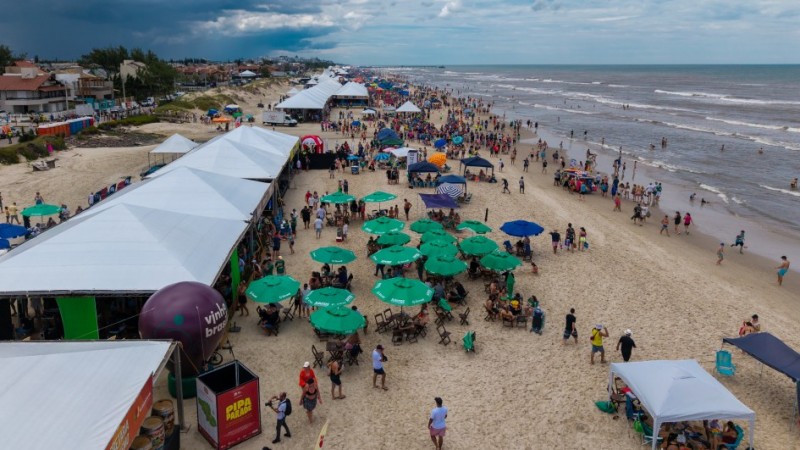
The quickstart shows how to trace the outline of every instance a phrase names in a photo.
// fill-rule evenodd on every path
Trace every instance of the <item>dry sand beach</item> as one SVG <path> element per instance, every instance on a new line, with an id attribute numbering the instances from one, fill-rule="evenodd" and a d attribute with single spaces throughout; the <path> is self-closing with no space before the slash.
<path id="1" fill-rule="evenodd" d="M 366 256 L 367 233 L 360 230 L 361 221 L 352 222 L 346 246 L 359 256 L 348 268 L 354 275 L 355 304 L 370 320 L 370 333 L 362 337 L 364 351 L 360 366 L 346 367 L 342 377 L 346 399 L 332 401 L 326 369 L 316 368 L 323 397 L 310 426 L 300 408 L 297 376 L 304 361 L 312 361 L 311 344 L 324 349 L 304 318 L 282 324 L 279 337 L 263 337 L 252 302 L 249 317 L 234 317 L 242 332 L 229 335 L 236 357 L 261 377 L 261 401 L 286 390 L 296 412 L 287 420 L 293 436 L 273 445 L 275 414 L 262 406 L 263 434 L 236 447 L 243 449 L 311 449 L 324 421 L 330 421 L 326 449 L 427 449 L 431 444 L 426 426 L 434 396 L 441 396 L 449 410 L 445 449 L 507 448 L 516 449 L 641 449 L 640 439 L 625 422 L 597 411 L 593 402 L 607 398 L 608 365 L 589 365 L 589 332 L 595 323 L 604 323 L 611 335 L 606 341 L 607 358 L 614 363 L 622 359 L 613 349 L 624 330 L 630 327 L 637 345 L 633 360 L 694 358 L 710 371 L 722 337 L 735 335 L 742 320 L 757 312 L 765 329 L 800 349 L 800 293 L 797 272 L 790 272 L 782 288 L 775 285 L 774 262 L 729 251 L 723 266 L 715 266 L 716 241 L 703 235 L 659 236 L 657 214 L 642 228 L 630 223 L 631 202 L 623 202 L 623 213 L 612 212 L 612 201 L 594 194 L 583 201 L 552 185 L 552 176 L 534 162 L 524 175 L 521 160 L 531 146 L 520 145 L 517 163 L 496 176 L 508 178 L 513 194 L 501 194 L 500 184 L 469 183 L 472 201 L 460 210 L 461 218 L 482 220 L 488 207 L 489 237 L 498 242 L 508 239 L 498 228 L 504 221 L 523 218 L 563 232 L 568 222 L 588 230 L 589 251 L 552 255 L 547 234 L 531 239 L 540 274 L 532 275 L 528 264 L 516 270 L 517 290 L 526 298 L 535 293 L 547 315 L 543 336 L 484 320 L 482 281 L 462 281 L 470 292 L 467 304 L 472 309 L 468 327 L 455 321 L 445 324 L 455 339 L 449 346 L 438 345 L 431 326 L 427 337 L 414 344 L 390 345 L 390 335 L 374 333 L 373 315 L 388 307 L 372 295 L 374 265 Z M 0 168 L 0 188 L 5 200 L 27 205 L 37 190 L 50 202 L 66 202 L 73 210 L 94 189 L 138 172 L 146 163 L 151 146 L 131 148 L 73 149 L 60 154 L 59 169 L 34 174 L 24 164 Z M 794 389 L 791 381 L 738 352 L 732 352 L 739 369 L 735 377 L 720 381 L 756 413 L 756 447 L 763 450 L 800 448 L 792 416 Z M 296 175 L 284 200 L 288 210 L 303 208 L 305 191 L 334 192 L 340 179 L 349 179 L 350 193 L 359 197 L 379 189 L 399 195 L 392 205 L 412 201 L 411 221 L 424 217 L 425 209 L 417 194 L 431 189 L 408 189 L 405 183 L 387 185 L 384 173 L 339 173 L 331 180 L 323 170 Z M 335 243 L 335 229 L 325 228 L 319 241 L 299 223 L 294 255 L 282 246 L 288 274 L 304 283 L 320 265 L 309 258 L 310 250 Z M 202 141 L 216 134 L 204 124 L 161 124 L 143 126 L 142 131 L 167 135 L 177 132 Z M 386 346 L 388 392 L 373 388 L 369 354 L 377 343 Z M 183 436 L 183 449 L 209 448 L 197 431 L 195 400 L 184 402 L 190 431 Z M 574 306 L 580 339 L 562 347 L 563 316 Z M 459 343 L 466 330 L 477 331 L 476 353 L 465 354 Z M 320 132 L 318 123 L 277 130 L 298 135 Z M 252 112 L 261 96 L 245 95 L 243 109 Z M 166 377 L 161 378 L 154 398 L 166 397 Z M 519 176 L 525 177 L 526 194 L 516 193 Z M 340 135 L 325 132 L 323 138 L 344 140 Z M 263 94 L 274 102 L 278 89 Z M 420 236 L 407 230 L 415 246 Z M 467 231 L 456 234 L 461 238 L 472 235 Z"/>

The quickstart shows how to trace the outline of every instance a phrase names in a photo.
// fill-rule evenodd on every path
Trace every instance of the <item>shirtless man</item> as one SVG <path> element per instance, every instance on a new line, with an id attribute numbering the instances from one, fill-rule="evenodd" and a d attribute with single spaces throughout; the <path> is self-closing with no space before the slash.
<path id="1" fill-rule="evenodd" d="M 782 260 L 781 264 L 776 268 L 778 269 L 777 274 L 778 286 L 782 285 L 783 278 L 788 271 L 790 264 L 786 256 L 781 256 L 781 260 Z"/>
<path id="2" fill-rule="evenodd" d="M 669 228 L 669 216 L 665 215 L 661 222 L 661 227 L 660 234 L 662 234 L 665 232 L 668 237 L 670 236 L 668 226 Z"/>

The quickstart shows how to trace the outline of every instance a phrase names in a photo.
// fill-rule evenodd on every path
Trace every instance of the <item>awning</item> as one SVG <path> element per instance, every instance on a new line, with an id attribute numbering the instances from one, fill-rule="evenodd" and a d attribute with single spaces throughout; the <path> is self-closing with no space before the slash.
<path id="1" fill-rule="evenodd" d="M 171 136 L 152 150 L 149 152 L 152 154 L 183 154 L 188 152 L 199 145 L 199 144 L 177 133 Z"/>
<path id="2" fill-rule="evenodd" d="M 432 163 L 425 161 L 415 163 L 408 166 L 407 171 L 409 173 L 437 173 L 440 171 L 439 167 Z"/>
<path id="3" fill-rule="evenodd" d="M 782 373 L 790 378 L 795 382 L 800 381 L 800 354 L 772 334 L 764 332 L 750 334 L 743 337 L 735 338 L 724 338 L 722 342 L 734 345 L 760 362 Z"/>
<path id="4" fill-rule="evenodd" d="M 454 200 L 447 194 L 418 194 L 425 204 L 426 209 L 437 208 L 459 208 L 458 203 Z"/>

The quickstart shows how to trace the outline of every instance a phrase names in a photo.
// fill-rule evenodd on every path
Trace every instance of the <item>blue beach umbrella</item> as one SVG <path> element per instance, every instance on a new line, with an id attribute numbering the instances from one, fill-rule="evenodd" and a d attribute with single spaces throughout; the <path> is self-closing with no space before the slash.
<path id="1" fill-rule="evenodd" d="M 347 160 L 351 161 L 358 160 L 361 158 L 357 155 L 349 155 L 347 158 Z"/>
<path id="2" fill-rule="evenodd" d="M 390 158 L 390 154 L 386 153 L 378 153 L 372 158 L 376 161 L 382 161 L 389 160 Z"/>
<path id="3" fill-rule="evenodd" d="M 441 138 L 434 142 L 434 146 L 437 148 L 441 148 L 447 145 L 447 141 L 444 139 Z"/>
<path id="4" fill-rule="evenodd" d="M 544 230 L 544 228 L 533 222 L 522 220 L 514 220 L 516 221 L 505 222 L 500 228 L 500 230 L 511 236 L 522 237 L 541 234 Z"/>
<path id="5" fill-rule="evenodd" d="M 456 136 L 452 138 L 452 140 L 453 144 L 458 145 L 462 144 L 463 142 L 463 137 L 461 136 Z"/>
<path id="6" fill-rule="evenodd" d="M 4 224 L 0 224 L 0 239 L 11 239 L 27 235 L 27 230 L 24 226 L 18 225 L 8 224 L 2 223 Z"/>
<path id="7" fill-rule="evenodd" d="M 0 239 L 0 250 L 6 249 L 10 249 L 11 247 L 11 246 L 8 240 L 4 239 Z"/>
<path id="8" fill-rule="evenodd" d="M 361 122 L 357 120 L 356 120 L 351 123 L 352 126 L 360 126 L 361 124 Z"/>

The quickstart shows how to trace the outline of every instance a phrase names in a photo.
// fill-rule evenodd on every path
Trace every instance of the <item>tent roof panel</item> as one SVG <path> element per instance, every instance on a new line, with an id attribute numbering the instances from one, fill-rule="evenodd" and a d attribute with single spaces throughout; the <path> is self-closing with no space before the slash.
<path id="1" fill-rule="evenodd" d="M 323 109 L 325 105 L 332 95 L 343 86 L 332 79 L 325 79 L 315 86 L 311 88 L 301 91 L 275 106 L 275 109 Z"/>
<path id="2" fill-rule="evenodd" d="M 348 82 L 338 90 L 334 94 L 335 97 L 349 97 L 368 98 L 369 96 L 367 88 L 362 84 L 354 82 Z"/>
<path id="3" fill-rule="evenodd" d="M 177 133 L 172 135 L 152 150 L 149 152 L 152 154 L 182 154 L 186 153 L 199 145 L 199 144 Z"/>
<path id="4" fill-rule="evenodd" d="M 800 381 L 800 354 L 772 334 L 764 332 L 754 333 L 738 338 L 724 338 L 723 342 L 736 346 L 764 364 L 788 376 L 795 382 Z"/>
<path id="5" fill-rule="evenodd" d="M 396 112 L 401 112 L 416 113 L 421 112 L 421 109 L 414 104 L 414 103 L 410 101 L 406 101 L 404 104 L 397 108 Z"/>

